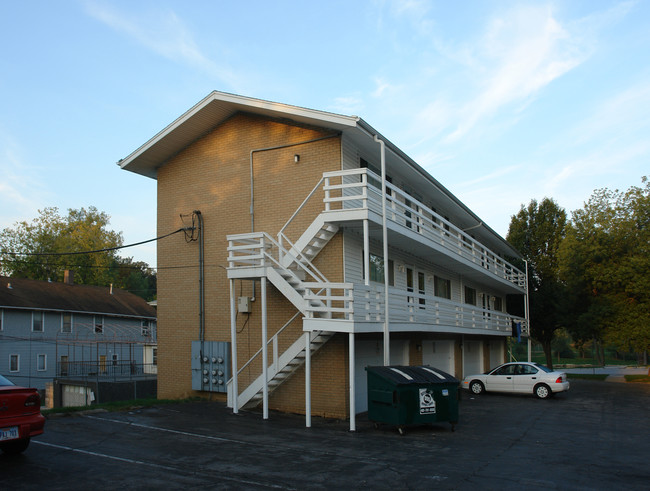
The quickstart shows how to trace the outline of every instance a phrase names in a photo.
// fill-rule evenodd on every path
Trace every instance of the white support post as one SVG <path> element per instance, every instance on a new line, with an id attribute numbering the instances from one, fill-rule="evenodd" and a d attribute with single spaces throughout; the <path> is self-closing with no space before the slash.
<path id="1" fill-rule="evenodd" d="M 382 224 L 383 246 L 384 276 L 384 327 L 383 331 L 384 357 L 384 366 L 390 365 L 390 345 L 389 312 L 389 281 L 387 268 L 388 266 L 388 247 L 386 205 L 386 170 L 385 147 L 385 142 L 375 135 L 374 140 L 380 144 L 381 175 L 382 183 Z"/>
<path id="2" fill-rule="evenodd" d="M 236 315 L 235 292 L 235 279 L 230 279 L 230 303 L 231 325 L 231 343 L 232 375 L 232 381 L 231 388 L 233 396 L 233 413 L 238 413 L 238 369 L 237 360 Z"/>
<path id="3" fill-rule="evenodd" d="M 356 390 L 355 387 L 355 336 L 352 331 L 349 335 L 349 382 L 350 420 L 350 431 L 352 432 L 356 431 L 356 418 L 355 395 Z"/>
<path id="4" fill-rule="evenodd" d="M 263 419 L 268 419 L 268 367 L 267 326 L 267 281 L 266 277 L 262 277 L 261 282 L 262 308 L 262 356 L 263 390 Z"/>
<path id="5" fill-rule="evenodd" d="M 305 334 L 305 405 L 305 415 L 306 419 L 305 423 L 307 428 L 311 428 L 311 348 L 311 332 L 307 331 Z"/>
<path id="6" fill-rule="evenodd" d="M 364 253 L 364 258 L 363 256 L 364 263 L 364 282 L 365 286 L 369 286 L 369 277 L 370 275 L 369 270 L 370 266 L 369 257 L 369 224 L 368 219 L 363 219 L 363 233 Z"/>

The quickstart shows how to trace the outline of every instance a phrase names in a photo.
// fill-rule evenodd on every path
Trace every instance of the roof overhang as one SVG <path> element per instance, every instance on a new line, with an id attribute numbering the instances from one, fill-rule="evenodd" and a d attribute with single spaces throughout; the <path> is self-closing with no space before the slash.
<path id="1" fill-rule="evenodd" d="M 439 198 L 447 201 L 449 207 L 458 211 L 453 218 L 464 228 L 472 228 L 486 246 L 498 250 L 504 251 L 514 257 L 521 257 L 520 253 L 489 227 L 471 210 L 426 171 L 395 145 L 362 119 L 356 116 L 348 116 L 231 94 L 218 91 L 214 91 L 125 158 L 117 163 L 121 168 L 156 180 L 158 169 L 190 144 L 207 134 L 223 122 L 238 112 L 244 112 L 277 119 L 285 119 L 303 124 L 327 129 L 341 133 L 353 143 L 356 147 L 370 155 L 379 156 L 379 146 L 374 139 L 375 135 L 384 142 L 386 147 L 386 166 L 401 174 L 410 182 L 426 183 L 427 187 L 433 186 Z"/>
<path id="2" fill-rule="evenodd" d="M 119 161 L 118 165 L 123 169 L 156 179 L 158 168 L 183 149 L 209 132 L 236 113 L 245 112 L 275 118 L 285 118 L 299 123 L 321 127 L 341 132 L 356 127 L 358 118 L 354 116 L 346 116 L 294 106 L 214 91 L 207 96 L 127 157 Z"/>

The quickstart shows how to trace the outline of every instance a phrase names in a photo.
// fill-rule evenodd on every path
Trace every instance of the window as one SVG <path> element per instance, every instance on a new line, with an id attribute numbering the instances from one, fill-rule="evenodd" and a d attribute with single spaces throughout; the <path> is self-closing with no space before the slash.
<path id="1" fill-rule="evenodd" d="M 64 333 L 71 333 L 72 331 L 72 314 L 68 313 L 64 313 L 63 315 L 62 313 L 62 323 L 61 332 Z"/>
<path id="2" fill-rule="evenodd" d="M 37 357 L 37 371 L 46 371 L 47 369 L 47 358 L 46 354 L 38 354 Z"/>
<path id="3" fill-rule="evenodd" d="M 360 168 L 366 168 L 381 178 L 381 169 L 369 163 L 364 159 L 360 158 Z M 377 180 L 370 176 L 368 176 L 368 184 L 369 184 L 378 189 L 381 190 L 382 186 L 380 180 Z M 391 197 L 392 191 L 387 185 L 386 194 Z M 386 174 L 386 179 L 387 183 L 392 183 L 392 178 Z"/>
<path id="4" fill-rule="evenodd" d="M 425 306 L 425 298 L 422 297 L 425 295 L 425 276 L 423 272 L 418 272 L 418 292 L 421 296 L 419 298 L 419 308 L 424 310 Z"/>
<path id="5" fill-rule="evenodd" d="M 119 359 L 118 354 L 113 354 L 112 357 L 112 364 L 113 366 L 117 366 L 118 365 L 118 361 Z"/>
<path id="6" fill-rule="evenodd" d="M 63 376 L 67 376 L 68 374 L 68 356 L 63 354 L 60 358 L 60 375 Z"/>
<path id="7" fill-rule="evenodd" d="M 370 281 L 381 283 L 385 282 L 383 262 L 383 257 L 370 253 L 369 256 L 369 265 L 370 273 L 369 277 Z M 394 286 L 394 265 L 393 260 L 389 259 L 388 262 L 388 280 L 389 286 Z M 363 251 L 362 254 L 362 266 L 364 262 L 363 257 Z M 365 271 L 364 276 L 365 278 Z"/>
<path id="8" fill-rule="evenodd" d="M 94 332 L 97 334 L 103 334 L 104 328 L 104 320 L 103 316 L 94 316 Z"/>
<path id="9" fill-rule="evenodd" d="M 9 371 L 12 372 L 19 372 L 20 368 L 20 355 L 16 354 L 11 354 L 10 356 L 9 367 Z"/>
<path id="10" fill-rule="evenodd" d="M 152 351 L 152 361 L 153 365 L 157 365 L 157 348 L 153 348 Z"/>
<path id="11" fill-rule="evenodd" d="M 142 336 L 149 336 L 150 334 L 150 324 L 148 320 L 142 320 L 141 323 L 141 332 Z"/>
<path id="12" fill-rule="evenodd" d="M 494 302 L 494 310 L 501 312 L 503 311 L 503 302 L 501 297 L 495 297 Z"/>
<path id="13" fill-rule="evenodd" d="M 434 275 L 434 290 L 435 290 L 434 294 L 435 296 L 447 299 L 451 299 L 451 282 L 449 279 L 445 279 Z"/>
<path id="14" fill-rule="evenodd" d="M 32 315 L 32 331 L 35 332 L 43 332 L 44 328 L 43 316 L 43 312 L 33 312 Z"/>
<path id="15" fill-rule="evenodd" d="M 465 285 L 464 290 L 465 296 L 464 300 L 465 304 L 476 305 L 476 290 L 473 288 L 466 286 Z"/>

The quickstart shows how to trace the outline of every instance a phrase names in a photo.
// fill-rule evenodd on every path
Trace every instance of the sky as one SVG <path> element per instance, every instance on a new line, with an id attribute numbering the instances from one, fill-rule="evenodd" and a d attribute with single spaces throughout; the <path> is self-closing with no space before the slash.
<path id="1" fill-rule="evenodd" d="M 156 238 L 156 181 L 121 169 L 117 163 L 214 90 L 363 118 L 428 171 L 504 238 L 512 216 L 534 199 L 552 198 L 568 212 L 581 208 L 597 188 L 624 189 L 641 184 L 641 176 L 650 175 L 650 1 L 570 0 L 550 2 L 468 0 L 461 2 L 405 0 L 306 1 L 93 0 L 0 0 L 0 229 L 31 221 L 46 207 L 57 207 L 63 216 L 71 209 L 93 206 L 111 216 L 110 229 L 122 232 L 125 245 Z M 155 266 L 155 242 L 123 250 L 120 255 Z"/>

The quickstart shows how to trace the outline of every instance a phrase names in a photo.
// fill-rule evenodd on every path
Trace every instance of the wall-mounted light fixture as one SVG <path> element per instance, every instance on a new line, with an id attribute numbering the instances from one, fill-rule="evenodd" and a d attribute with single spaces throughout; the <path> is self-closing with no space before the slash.
<path id="1" fill-rule="evenodd" d="M 299 154 L 295 154 L 294 157 L 294 162 L 297 163 L 300 161 L 300 156 Z"/>

